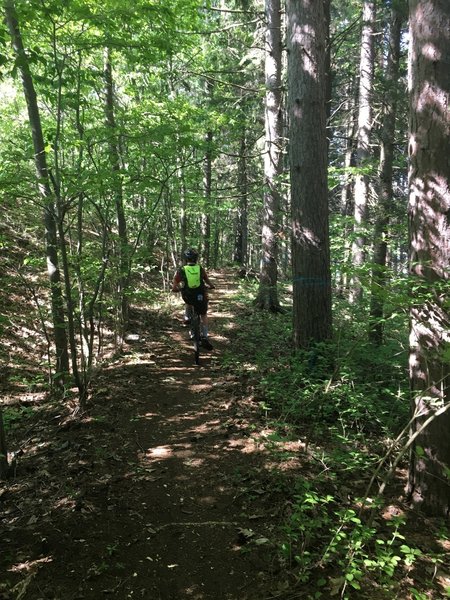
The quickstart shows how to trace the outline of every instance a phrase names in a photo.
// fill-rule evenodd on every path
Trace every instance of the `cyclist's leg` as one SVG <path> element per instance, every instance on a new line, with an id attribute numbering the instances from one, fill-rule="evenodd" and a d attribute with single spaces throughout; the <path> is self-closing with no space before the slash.
<path id="1" fill-rule="evenodd" d="M 202 332 L 203 337 L 207 338 L 208 336 L 208 316 L 207 314 L 203 314 L 202 316 L 201 314 Z"/>
<path id="2" fill-rule="evenodd" d="M 192 340 L 193 336 L 193 329 L 192 331 L 194 312 L 194 306 L 190 304 L 186 303 L 185 308 L 184 326 L 191 328 L 189 330 L 189 335 Z"/>
<path id="3" fill-rule="evenodd" d="M 194 310 L 192 305 L 186 302 L 185 305 L 184 323 L 185 325 L 189 325 L 191 321 L 192 315 Z"/>
<path id="4" fill-rule="evenodd" d="M 185 305 L 185 310 L 183 320 L 185 326 L 189 325 L 193 311 L 192 300 L 190 295 L 184 288 L 181 293 L 183 301 L 184 301 Z"/>

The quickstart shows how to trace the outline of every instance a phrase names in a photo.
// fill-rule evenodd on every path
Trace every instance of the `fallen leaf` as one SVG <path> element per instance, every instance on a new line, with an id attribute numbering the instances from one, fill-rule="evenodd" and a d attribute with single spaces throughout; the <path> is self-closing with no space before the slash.
<path id="1" fill-rule="evenodd" d="M 264 537 L 262 537 L 255 540 L 254 539 L 254 543 L 257 545 L 260 545 L 265 544 L 269 542 L 269 539 Z"/>

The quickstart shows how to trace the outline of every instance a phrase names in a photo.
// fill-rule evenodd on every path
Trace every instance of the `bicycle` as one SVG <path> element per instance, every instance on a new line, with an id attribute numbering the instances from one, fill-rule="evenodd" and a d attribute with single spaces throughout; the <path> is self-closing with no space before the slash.
<path id="1" fill-rule="evenodd" d="M 196 366 L 200 364 L 200 349 L 203 345 L 207 350 L 211 350 L 212 348 L 207 339 L 202 338 L 203 320 L 200 311 L 204 309 L 204 292 L 198 291 L 200 292 L 194 292 L 194 296 L 189 297 L 189 299 L 184 295 L 183 298 L 187 305 L 186 312 L 186 316 L 188 320 L 190 328 L 190 339 L 192 340 L 194 349 L 194 358 Z M 182 291 L 182 288 L 176 288 L 171 291 L 178 292 Z M 210 285 L 205 289 L 215 289 L 215 286 Z M 188 304 L 189 300 L 192 304 Z"/>

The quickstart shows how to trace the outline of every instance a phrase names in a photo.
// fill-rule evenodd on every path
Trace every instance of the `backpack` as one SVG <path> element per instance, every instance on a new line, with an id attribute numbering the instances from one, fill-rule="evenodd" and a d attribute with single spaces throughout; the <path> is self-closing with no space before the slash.
<path id="1" fill-rule="evenodd" d="M 205 297 L 205 285 L 202 276 L 202 270 L 200 265 L 186 265 L 181 268 L 181 275 L 184 282 L 184 286 L 181 292 L 183 300 L 188 304 L 196 306 L 204 305 Z"/>
<path id="2" fill-rule="evenodd" d="M 195 265 L 186 265 L 181 268 L 183 278 L 185 285 L 185 289 L 197 289 L 203 287 L 203 283 L 201 273 L 201 266 L 197 264 Z"/>

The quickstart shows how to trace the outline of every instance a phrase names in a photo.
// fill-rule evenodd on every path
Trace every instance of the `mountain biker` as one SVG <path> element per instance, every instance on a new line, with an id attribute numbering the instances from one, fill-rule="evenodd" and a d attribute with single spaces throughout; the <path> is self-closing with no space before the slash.
<path id="1" fill-rule="evenodd" d="M 172 287 L 173 292 L 181 292 L 182 297 L 186 305 L 186 311 L 184 319 L 185 324 L 189 324 L 189 306 L 195 306 L 196 311 L 201 315 L 202 331 L 202 346 L 209 351 L 214 349 L 208 338 L 208 298 L 207 289 L 214 289 L 214 285 L 211 282 L 206 271 L 202 266 L 198 264 L 198 253 L 194 248 L 189 248 L 183 254 L 186 264 L 177 270 L 174 277 Z"/>

